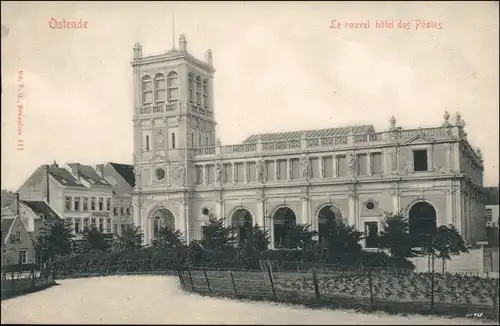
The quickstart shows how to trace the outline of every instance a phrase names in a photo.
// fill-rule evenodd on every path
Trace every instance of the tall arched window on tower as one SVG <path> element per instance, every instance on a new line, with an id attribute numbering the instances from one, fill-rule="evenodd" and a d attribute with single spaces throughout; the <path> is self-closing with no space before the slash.
<path id="1" fill-rule="evenodd" d="M 142 79 L 142 103 L 143 105 L 150 104 L 153 102 L 153 97 L 152 80 L 150 76 L 149 75 L 145 75 Z"/>
<path id="2" fill-rule="evenodd" d="M 194 100 L 194 75 L 191 73 L 189 73 L 188 78 L 188 85 L 189 99 L 192 103 Z"/>
<path id="3" fill-rule="evenodd" d="M 206 108 L 208 108 L 208 79 L 204 79 L 203 82 L 203 106 Z"/>
<path id="4" fill-rule="evenodd" d="M 178 84 L 179 86 L 178 79 L 178 75 L 176 72 L 172 71 L 168 74 L 167 78 L 168 88 L 168 100 L 169 102 L 176 101 L 179 99 L 179 95 Z"/>
<path id="5" fill-rule="evenodd" d="M 197 105 L 201 105 L 201 99 L 202 93 L 201 95 L 202 89 L 202 82 L 200 77 L 198 75 L 196 78 L 196 101 Z"/>
<path id="6" fill-rule="evenodd" d="M 155 91 L 155 102 L 157 103 L 161 103 L 165 101 L 165 78 L 163 74 L 159 73 L 155 75 L 154 85 Z"/>

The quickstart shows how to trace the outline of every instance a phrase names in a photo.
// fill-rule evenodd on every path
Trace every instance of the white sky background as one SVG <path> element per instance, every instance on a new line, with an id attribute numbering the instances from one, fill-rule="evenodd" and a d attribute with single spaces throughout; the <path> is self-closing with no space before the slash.
<path id="1" fill-rule="evenodd" d="M 2 40 L 2 188 L 14 190 L 41 164 L 75 162 L 96 164 L 108 161 L 132 163 L 133 144 L 131 60 L 135 41 L 142 43 L 144 55 L 163 52 L 172 48 L 172 12 L 174 8 L 176 43 L 180 33 L 186 33 L 189 52 L 202 60 L 208 47 L 213 51 L 215 69 L 215 114 L 218 124 L 218 135 L 224 144 L 239 143 L 252 133 L 336 127 L 351 124 L 373 124 L 380 132 L 388 127 L 390 115 L 395 115 L 398 125 L 407 128 L 441 125 L 444 111 L 460 112 L 465 120 L 469 140 L 474 147 L 480 146 L 485 156 L 485 185 L 498 185 L 499 137 L 499 96 L 498 2 L 365 2 L 220 2 L 1 2 L 2 25 L 9 27 L 9 35 Z M 441 22 L 442 29 L 415 30 L 414 22 L 410 30 L 392 29 L 375 29 L 375 20 L 419 20 Z M 24 102 L 23 129 L 24 151 L 16 151 L 17 132 L 16 87 L 18 70 L 24 70 Z M 77 20 L 81 18 L 88 22 L 88 28 L 80 30 L 57 30 L 49 28 L 49 18 Z M 328 24 L 334 19 L 340 22 L 370 20 L 370 29 L 331 29 Z"/>

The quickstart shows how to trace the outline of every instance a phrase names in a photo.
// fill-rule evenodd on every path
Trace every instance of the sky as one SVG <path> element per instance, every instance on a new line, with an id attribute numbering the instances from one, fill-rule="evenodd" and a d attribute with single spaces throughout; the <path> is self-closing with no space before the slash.
<path id="1" fill-rule="evenodd" d="M 388 128 L 390 116 L 394 115 L 400 127 L 409 128 L 440 126 L 446 109 L 454 116 L 458 110 L 465 121 L 469 142 L 482 150 L 484 158 L 484 181 L 486 185 L 498 185 L 499 139 L 499 93 L 498 2 L 222 2 L 12 2 L 1 2 L 2 34 L 2 189 L 16 190 L 40 164 L 76 162 L 95 165 L 106 161 L 132 164 L 133 142 L 132 54 L 134 42 L 142 43 L 144 55 L 161 53 L 172 49 L 173 34 L 176 42 L 181 32 L 186 35 L 189 52 L 202 60 L 207 49 L 211 48 L 216 72 L 214 77 L 215 117 L 218 123 L 217 133 L 223 144 L 235 144 L 255 133 L 338 127 L 353 124 L 373 124 L 379 132 Z M 87 21 L 87 29 L 54 29 L 49 26 L 51 18 Z M 22 135 L 18 135 L 18 71 L 23 71 Z M 346 28 L 345 23 L 369 22 L 369 28 Z M 376 21 L 394 22 L 394 28 L 376 28 Z M 410 22 L 410 29 L 398 28 L 399 21 Z M 17 151 L 18 138 L 24 141 L 24 151 Z M 330 28 L 332 19 L 340 23 L 342 28 Z M 431 28 L 416 29 L 417 20 Z"/>

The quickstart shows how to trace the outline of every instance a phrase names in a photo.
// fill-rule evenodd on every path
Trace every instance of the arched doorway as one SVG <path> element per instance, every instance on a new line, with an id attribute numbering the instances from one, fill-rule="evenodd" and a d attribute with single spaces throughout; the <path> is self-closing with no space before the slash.
<path id="1" fill-rule="evenodd" d="M 319 212 L 318 217 L 318 238 L 319 242 L 326 240 L 331 229 L 333 227 L 337 220 L 342 218 L 342 214 L 340 210 L 336 207 L 332 205 L 324 206 Z"/>
<path id="2" fill-rule="evenodd" d="M 419 236 L 429 234 L 435 232 L 437 227 L 436 222 L 436 211 L 432 205 L 427 202 L 416 202 L 410 209 L 408 214 L 409 220 L 409 229 L 410 235 L 415 236 Z M 421 240 L 417 240 L 417 244 L 421 244 Z"/>
<path id="3" fill-rule="evenodd" d="M 252 216 L 250 212 L 246 209 L 241 208 L 234 211 L 231 217 L 231 224 L 237 238 L 238 242 L 243 242 L 249 235 L 251 231 L 252 225 Z"/>
<path id="4" fill-rule="evenodd" d="M 171 228 L 175 228 L 175 219 L 173 215 L 168 209 L 163 208 L 158 210 L 153 214 L 153 236 L 156 237 L 159 231 L 163 228 L 167 226 Z"/>
<path id="5" fill-rule="evenodd" d="M 281 207 L 274 213 L 273 218 L 273 224 L 274 246 L 276 248 L 282 248 L 286 246 L 286 240 L 288 236 L 290 228 L 296 224 L 296 218 L 295 214 L 291 208 L 285 207 Z"/>

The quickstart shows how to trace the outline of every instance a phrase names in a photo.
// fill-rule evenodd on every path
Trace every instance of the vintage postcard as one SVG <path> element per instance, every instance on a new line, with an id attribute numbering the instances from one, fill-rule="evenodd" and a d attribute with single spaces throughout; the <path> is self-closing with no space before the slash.
<path id="1" fill-rule="evenodd" d="M 496 324 L 499 317 L 499 122 L 499 1 L 400 2 L 296 1 L 106 1 L 94 2 L 2 1 L 1 6 L 2 181 L 1 234 L 1 323 L 130 324 Z"/>

